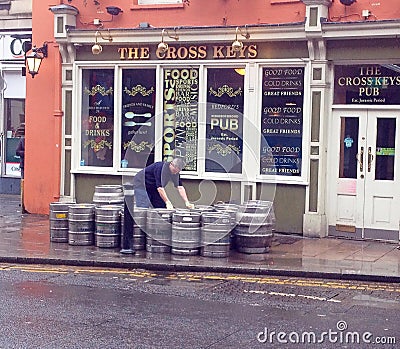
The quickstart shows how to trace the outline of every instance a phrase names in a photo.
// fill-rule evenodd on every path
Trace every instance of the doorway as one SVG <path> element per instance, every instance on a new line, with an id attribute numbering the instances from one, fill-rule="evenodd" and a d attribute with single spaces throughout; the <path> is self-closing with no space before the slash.
<path id="1" fill-rule="evenodd" d="M 368 239 L 392 241 L 399 241 L 400 202 L 399 163 L 398 157 L 399 145 L 400 111 L 378 110 L 336 110 L 333 114 L 333 125 L 329 143 L 328 176 L 328 235 L 358 239 Z"/>

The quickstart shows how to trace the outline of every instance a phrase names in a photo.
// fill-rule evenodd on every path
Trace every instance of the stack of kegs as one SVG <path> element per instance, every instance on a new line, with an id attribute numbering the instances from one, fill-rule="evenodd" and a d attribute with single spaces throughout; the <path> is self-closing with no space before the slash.
<path id="1" fill-rule="evenodd" d="M 165 208 L 147 209 L 146 239 L 146 251 L 150 252 L 159 253 L 171 253 L 171 238 L 172 232 L 171 221 L 174 210 L 170 210 Z"/>
<path id="2" fill-rule="evenodd" d="M 172 218 L 172 237 L 171 242 L 172 246 L 171 253 L 177 255 L 195 255 L 199 254 L 200 245 L 201 217 L 201 213 L 193 210 L 181 210 L 177 210 L 177 211 L 173 213 Z"/>
<path id="3" fill-rule="evenodd" d="M 69 229 L 68 216 L 68 209 L 69 205 L 74 204 L 74 202 L 54 202 L 49 204 L 50 235 L 50 241 L 54 242 L 58 242 L 67 243 L 68 241 L 68 233 Z"/>
<path id="4" fill-rule="evenodd" d="M 148 209 L 146 208 L 134 207 L 132 215 L 134 223 L 133 230 L 133 246 L 134 250 L 142 250 L 146 249 L 146 227 L 147 213 Z"/>
<path id="5" fill-rule="evenodd" d="M 268 252 L 272 244 L 273 234 L 275 230 L 275 217 L 273 205 L 272 201 L 252 200 L 246 202 L 242 205 L 240 205 L 236 216 L 237 220 L 237 224 L 234 230 L 234 236 L 236 249 L 240 252 L 247 253 L 264 253 Z"/>
<path id="6" fill-rule="evenodd" d="M 84 246 L 89 245 L 93 245 L 94 241 L 95 223 L 95 204 L 73 204 L 68 206 L 68 223 L 69 227 L 68 236 L 68 243 L 71 245 L 80 245 Z"/>
<path id="7" fill-rule="evenodd" d="M 93 203 L 95 206 L 95 238 L 94 242 L 97 247 L 106 248 L 112 248 L 120 246 L 121 236 L 121 232 L 123 227 L 122 220 L 124 198 L 123 185 L 114 185 L 106 184 L 104 185 L 96 185 L 93 197 Z"/>
<path id="8" fill-rule="evenodd" d="M 120 246 L 121 234 L 121 206 L 113 205 L 95 206 L 95 246 L 103 248 L 114 248 Z"/>

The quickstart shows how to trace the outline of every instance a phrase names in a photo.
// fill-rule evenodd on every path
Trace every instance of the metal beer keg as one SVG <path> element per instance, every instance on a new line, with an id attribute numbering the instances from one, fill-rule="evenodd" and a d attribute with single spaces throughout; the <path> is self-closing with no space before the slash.
<path id="1" fill-rule="evenodd" d="M 93 245 L 94 241 L 95 221 L 95 204 L 74 204 L 69 206 L 68 215 L 69 228 L 68 237 L 68 243 L 71 245 L 80 245 L 84 246 L 89 245 Z"/>
<path id="2" fill-rule="evenodd" d="M 105 206 L 97 206 L 95 209 L 95 246 L 102 248 L 112 248 L 120 246 L 121 234 L 121 213 L 122 209 L 121 206 L 113 205 L 109 205 Z"/>
<path id="3" fill-rule="evenodd" d="M 161 253 L 171 253 L 171 220 L 174 210 L 170 210 L 163 208 L 158 208 L 156 209 L 150 209 L 147 211 L 146 232 L 146 251 L 150 252 Z"/>
<path id="4" fill-rule="evenodd" d="M 95 191 L 93 197 L 93 203 L 98 206 L 111 205 L 123 205 L 124 201 L 124 194 L 122 185 L 95 185 Z"/>
<path id="5" fill-rule="evenodd" d="M 199 254 L 200 240 L 200 235 L 201 213 L 190 210 L 177 210 L 172 216 L 172 237 L 171 242 L 172 246 L 171 253 L 177 255 L 195 255 Z"/>
<path id="6" fill-rule="evenodd" d="M 145 250 L 146 248 L 146 231 L 145 233 L 146 228 L 147 214 L 148 209 L 146 208 L 134 207 L 133 214 L 133 219 L 134 223 L 133 230 L 133 246 L 134 250 Z"/>
<path id="7" fill-rule="evenodd" d="M 249 201 L 240 206 L 236 216 L 237 224 L 234 230 L 234 237 L 236 249 L 240 252 L 252 254 L 253 253 L 264 253 L 268 252 L 272 244 L 273 234 L 275 230 L 275 217 L 273 205 L 272 201 L 252 200 L 254 201 Z"/>
<path id="8" fill-rule="evenodd" d="M 231 218 L 230 214 L 216 212 L 214 213 L 202 213 L 201 242 L 200 255 L 208 257 L 214 257 L 221 258 L 229 256 L 230 246 Z"/>
<path id="9" fill-rule="evenodd" d="M 68 217 L 68 209 L 69 205 L 74 204 L 74 202 L 52 202 L 49 206 L 49 211 L 50 233 L 50 241 L 53 242 L 68 243 L 68 232 L 69 228 Z"/>

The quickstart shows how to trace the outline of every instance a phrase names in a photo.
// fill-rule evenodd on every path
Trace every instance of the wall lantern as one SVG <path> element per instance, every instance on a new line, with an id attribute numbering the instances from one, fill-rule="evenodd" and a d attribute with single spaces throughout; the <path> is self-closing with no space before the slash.
<path id="1" fill-rule="evenodd" d="M 241 28 L 237 27 L 236 28 L 236 34 L 235 39 L 232 44 L 232 48 L 234 52 L 240 51 L 243 47 L 243 43 L 238 38 L 238 33 L 240 33 L 244 38 L 249 39 L 250 37 L 250 35 L 247 30 L 247 26 L 245 26 L 245 33 L 243 33 Z"/>
<path id="2" fill-rule="evenodd" d="M 341 3 L 346 6 L 349 6 L 356 2 L 356 0 L 340 0 Z"/>
<path id="3" fill-rule="evenodd" d="M 32 52 L 25 56 L 25 62 L 29 73 L 31 74 L 32 78 L 33 78 L 38 74 L 41 64 L 42 60 L 48 56 L 48 47 L 47 42 L 45 42 L 42 47 L 37 48 L 36 46 L 32 46 Z"/>
<path id="4" fill-rule="evenodd" d="M 168 44 L 164 42 L 164 33 L 166 33 L 168 37 L 175 40 L 179 40 L 179 36 L 176 33 L 176 29 L 174 29 L 175 33 L 174 35 L 170 35 L 168 31 L 166 29 L 162 29 L 162 36 L 161 41 L 158 45 L 157 47 L 157 51 L 162 54 L 166 53 L 166 52 L 168 49 Z"/>
<path id="5" fill-rule="evenodd" d="M 119 7 L 113 6 L 110 6 L 106 7 L 106 9 L 107 13 L 113 16 L 119 15 L 119 14 L 123 12 Z"/>

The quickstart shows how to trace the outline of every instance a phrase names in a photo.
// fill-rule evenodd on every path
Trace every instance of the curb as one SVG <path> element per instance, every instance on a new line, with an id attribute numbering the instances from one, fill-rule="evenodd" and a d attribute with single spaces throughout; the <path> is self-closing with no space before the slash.
<path id="1" fill-rule="evenodd" d="M 103 261 L 84 259 L 74 260 L 70 259 L 48 258 L 11 256 L 7 257 L 0 257 L 0 263 L 17 264 L 63 265 L 70 266 L 78 266 L 112 268 L 141 269 L 162 272 L 162 271 L 173 272 L 225 273 L 226 274 L 250 274 L 260 276 L 268 276 L 299 277 L 308 278 L 331 279 L 354 281 L 362 281 L 392 283 L 400 283 L 400 276 L 389 276 L 365 274 L 357 274 L 333 272 L 306 271 L 302 270 L 269 269 L 263 268 L 240 267 L 234 266 L 230 267 L 224 266 L 204 266 L 194 265 L 174 264 L 134 261 Z"/>

